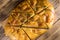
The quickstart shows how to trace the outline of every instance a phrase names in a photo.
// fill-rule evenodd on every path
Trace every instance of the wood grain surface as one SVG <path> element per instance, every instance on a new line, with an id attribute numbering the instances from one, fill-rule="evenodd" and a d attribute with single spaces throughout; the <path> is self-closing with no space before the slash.
<path id="1" fill-rule="evenodd" d="M 54 22 L 54 26 L 53 27 L 56 27 L 55 29 L 53 29 L 53 31 L 50 29 L 50 33 L 51 34 L 50 37 L 46 38 L 46 40 L 59 40 L 60 39 L 60 33 L 59 32 L 60 32 L 60 30 L 59 30 L 60 28 L 58 30 L 56 30 L 57 31 L 52 34 L 53 31 L 54 31 L 56 28 L 60 26 L 60 0 L 49 0 L 53 5 L 55 10 L 55 22 Z M 0 27 L 0 40 L 10 40 L 9 38 L 4 35 L 4 31 L 2 27 Z M 56 33 L 59 37 L 56 38 Z M 38 40 L 41 40 L 39 39 L 40 37 L 38 38 Z M 47 35 L 43 37 L 46 37 Z M 58 34 L 57 33 L 58 33 Z M 55 35 L 54 34 L 55 34 Z M 55 39 L 56 38 L 56 39 Z"/>

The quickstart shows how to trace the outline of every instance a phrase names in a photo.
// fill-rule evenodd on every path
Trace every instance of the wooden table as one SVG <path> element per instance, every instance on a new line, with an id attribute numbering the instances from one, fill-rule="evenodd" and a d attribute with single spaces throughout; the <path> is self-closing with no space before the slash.
<path id="1" fill-rule="evenodd" d="M 37 39 L 37 40 L 43 40 L 42 38 L 45 38 L 45 40 L 60 40 L 60 0 L 49 0 L 53 5 L 55 9 L 55 15 L 57 16 L 55 17 L 55 21 L 53 26 L 53 28 L 48 31 L 49 31 Z M 4 36 L 3 32 L 5 32 L 3 31 L 3 28 L 0 27 L 0 40 L 10 40 L 8 37 Z M 50 33 L 50 34 L 49 34 Z M 49 36 L 49 37 L 48 37 Z M 47 37 L 48 37 L 48 38 Z"/>

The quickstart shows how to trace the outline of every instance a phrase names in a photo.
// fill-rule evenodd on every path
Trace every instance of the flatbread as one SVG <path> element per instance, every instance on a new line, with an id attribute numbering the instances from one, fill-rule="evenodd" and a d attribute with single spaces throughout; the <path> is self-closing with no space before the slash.
<path id="1" fill-rule="evenodd" d="M 12 9 L 11 15 L 8 17 L 6 22 L 4 26 L 5 31 L 5 35 L 9 36 L 11 39 L 12 40 L 34 40 L 38 37 L 43 35 L 41 34 L 43 34 L 51 28 L 53 24 L 54 20 L 54 9 L 52 5 L 50 5 L 52 4 L 47 1 L 49 0 L 25 0 L 19 4 L 13 11 Z"/>

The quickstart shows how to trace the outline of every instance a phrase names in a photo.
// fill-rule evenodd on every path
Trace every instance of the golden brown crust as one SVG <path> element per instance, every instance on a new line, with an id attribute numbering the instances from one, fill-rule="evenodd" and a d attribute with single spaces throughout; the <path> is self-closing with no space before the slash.
<path id="1" fill-rule="evenodd" d="M 46 32 L 50 27 L 51 29 L 54 19 L 54 9 L 52 5 L 46 0 L 28 0 L 24 1 L 17 6 L 11 13 L 12 13 L 7 20 L 5 26 L 4 24 L 5 34 L 11 38 L 13 40 L 28 40 L 32 39 L 33 40 L 37 37 L 41 35 Z"/>

